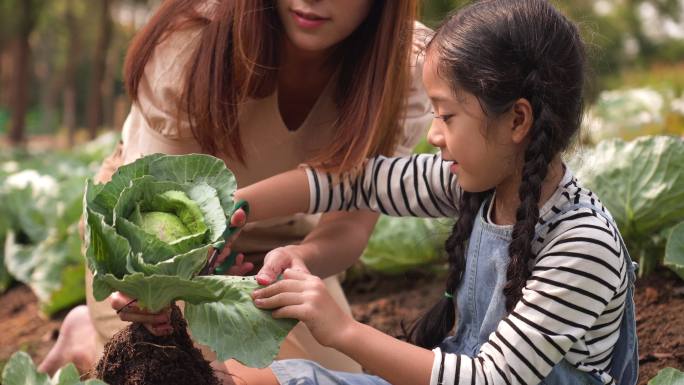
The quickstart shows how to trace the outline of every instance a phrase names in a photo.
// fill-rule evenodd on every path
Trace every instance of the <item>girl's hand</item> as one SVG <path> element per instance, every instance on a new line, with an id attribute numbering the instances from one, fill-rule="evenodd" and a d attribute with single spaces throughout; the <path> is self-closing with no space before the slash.
<path id="1" fill-rule="evenodd" d="M 291 245 L 287 246 L 281 247 L 272 250 L 265 256 L 263 266 L 256 276 L 256 279 L 259 284 L 265 286 L 274 283 L 283 272 L 284 270 L 289 268 L 295 270 L 303 271 L 309 273 L 309 271 L 299 253 L 299 246 L 295 245 Z"/>
<path id="2" fill-rule="evenodd" d="M 122 321 L 131 322 L 137 322 L 143 324 L 146 329 L 152 334 L 156 336 L 163 336 L 173 334 L 173 328 L 170 322 L 171 307 L 168 307 L 155 314 L 139 308 L 135 302 L 131 303 L 132 298 L 120 292 L 115 292 L 109 295 L 111 307 L 118 312 L 118 316 Z"/>
<path id="3" fill-rule="evenodd" d="M 334 347 L 340 336 L 353 325 L 354 321 L 352 317 L 341 309 L 329 294 L 322 279 L 312 275 L 305 270 L 286 269 L 283 274 L 283 279 L 269 286 L 254 291 L 252 296 L 256 307 L 263 309 L 274 309 L 271 315 L 275 318 L 292 318 L 304 322 L 316 340 L 324 346 Z"/>

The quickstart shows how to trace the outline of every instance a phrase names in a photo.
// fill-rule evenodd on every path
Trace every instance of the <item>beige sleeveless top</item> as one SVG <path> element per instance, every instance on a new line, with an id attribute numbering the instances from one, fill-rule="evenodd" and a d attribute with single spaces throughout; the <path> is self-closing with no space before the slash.
<path id="1" fill-rule="evenodd" d="M 197 28 L 175 32 L 158 45 L 147 65 L 139 87 L 138 102 L 134 103 L 123 127 L 122 138 L 122 163 L 127 164 L 142 156 L 154 153 L 176 154 L 199 153 L 201 148 L 194 138 L 187 121 L 177 121 L 176 107 L 181 90 L 184 69 L 192 54 L 201 30 Z M 240 108 L 239 121 L 245 152 L 245 165 L 226 157 L 222 157 L 237 178 L 238 186 L 242 187 L 271 176 L 295 168 L 331 140 L 333 123 L 338 113 L 333 100 L 334 84 L 330 81 L 299 128 L 294 131 L 289 131 L 281 118 L 278 106 L 278 91 L 263 99 L 251 100 Z M 431 120 L 429 100 L 422 86 L 422 53 L 430 30 L 416 22 L 412 60 L 412 84 L 407 101 L 402 136 L 395 154 L 409 154 L 414 146 L 425 134 Z M 248 254 L 258 254 L 267 252 L 276 247 L 300 242 L 317 222 L 318 216 L 301 215 L 248 224 L 234 246 L 235 250 Z"/>

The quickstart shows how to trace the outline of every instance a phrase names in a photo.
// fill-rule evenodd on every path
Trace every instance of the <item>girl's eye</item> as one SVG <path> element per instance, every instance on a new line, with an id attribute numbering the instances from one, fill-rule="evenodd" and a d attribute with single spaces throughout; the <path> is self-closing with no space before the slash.
<path id="1" fill-rule="evenodd" d="M 447 114 L 439 115 L 437 114 L 433 111 L 432 113 L 434 117 L 434 119 L 439 119 L 446 123 L 448 122 L 450 118 L 454 116 L 454 114 Z"/>

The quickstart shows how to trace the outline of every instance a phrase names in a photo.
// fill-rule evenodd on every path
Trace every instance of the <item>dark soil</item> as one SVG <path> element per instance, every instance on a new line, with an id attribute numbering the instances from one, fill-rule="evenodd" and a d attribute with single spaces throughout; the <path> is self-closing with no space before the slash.
<path id="1" fill-rule="evenodd" d="M 650 278 L 638 280 L 635 297 L 637 313 L 637 329 L 640 347 L 640 385 L 644 385 L 660 370 L 666 367 L 673 367 L 684 371 L 684 283 L 668 270 L 659 270 Z M 344 284 L 355 318 L 389 334 L 396 336 L 401 335 L 400 323 L 412 321 L 431 305 L 443 292 L 443 278 L 430 274 L 411 273 L 393 277 L 384 277 L 369 275 L 347 280 Z M 40 317 L 35 297 L 26 286 L 17 285 L 0 297 L 0 370 L 7 359 L 17 350 L 26 350 L 37 363 L 42 360 L 56 339 L 63 314 L 51 321 Z M 155 351 L 146 357 L 160 357 L 168 352 Z M 190 381 L 185 383 L 199 383 Z"/>
<path id="2" fill-rule="evenodd" d="M 639 385 L 644 385 L 662 369 L 666 367 L 672 367 L 684 371 L 684 282 L 668 270 L 658 270 L 651 277 L 637 280 L 635 297 L 640 368 Z M 389 277 L 365 276 L 344 282 L 344 286 L 355 318 L 393 336 L 403 336 L 401 322 L 408 325 L 425 311 L 442 295 L 444 288 L 444 279 L 430 274 L 409 273 L 401 276 Z"/>
<path id="3" fill-rule="evenodd" d="M 215 376 L 209 363 L 203 357 L 200 351 L 194 347 L 187 331 L 187 322 L 183 319 L 178 307 L 172 306 L 171 321 L 175 332 L 169 336 L 159 337 L 153 335 L 141 324 L 133 323 L 115 335 L 105 346 L 102 358 L 96 365 L 94 376 L 111 385 L 139 385 L 146 384 L 183 385 L 187 384 L 210 385 L 218 385 L 219 381 Z"/>

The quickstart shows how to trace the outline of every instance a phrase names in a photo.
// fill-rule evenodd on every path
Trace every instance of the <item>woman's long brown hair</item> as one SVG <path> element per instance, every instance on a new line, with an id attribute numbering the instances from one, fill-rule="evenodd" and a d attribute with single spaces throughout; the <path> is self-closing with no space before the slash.
<path id="1" fill-rule="evenodd" d="M 249 98 L 265 97 L 275 90 L 281 40 L 284 32 L 273 0 L 219 0 L 208 18 L 197 11 L 197 0 L 165 0 L 148 24 L 137 34 L 128 51 L 124 69 L 127 88 L 131 98 L 137 101 L 138 89 L 145 67 L 158 43 L 172 32 L 191 26 L 202 26 L 197 48 L 188 64 L 178 111 L 183 111 L 189 121 L 194 136 L 204 151 L 211 154 L 222 153 L 244 163 L 244 152 L 238 121 L 238 107 Z M 397 142 L 410 80 L 410 59 L 412 46 L 413 23 L 417 16 L 416 0 L 389 1 L 375 0 L 367 19 L 339 47 L 335 57 L 340 62 L 335 96 L 338 112 L 332 140 L 308 161 L 312 165 L 339 172 L 346 171 L 359 165 L 369 156 L 390 154 Z"/>

